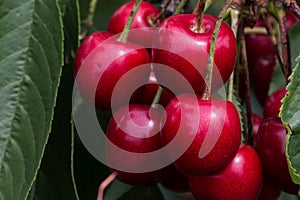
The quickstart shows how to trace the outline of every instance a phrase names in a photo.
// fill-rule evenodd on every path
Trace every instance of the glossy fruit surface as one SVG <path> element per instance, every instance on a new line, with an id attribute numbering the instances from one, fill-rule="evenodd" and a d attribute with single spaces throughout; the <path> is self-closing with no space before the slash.
<path id="1" fill-rule="evenodd" d="M 159 87 L 157 80 L 153 71 L 151 71 L 148 83 L 145 85 L 139 88 L 133 93 L 131 103 L 138 104 L 140 104 L 151 105 L 155 97 Z M 171 91 L 166 88 L 164 88 L 160 99 L 159 104 L 165 107 L 174 96 L 174 95 Z"/>
<path id="2" fill-rule="evenodd" d="M 177 152 L 181 152 L 180 156 L 174 163 L 177 169 L 181 172 L 187 175 L 201 175 L 212 174 L 226 167 L 235 155 L 239 147 L 241 139 L 241 128 L 239 116 L 235 107 L 231 102 L 217 99 L 207 100 L 201 100 L 199 97 L 195 98 L 188 94 L 182 94 L 172 99 L 166 108 L 167 118 L 161 133 L 163 144 L 165 145 L 171 142 L 175 144 L 173 148 L 166 150 L 168 154 L 172 159 L 176 159 Z"/>
<path id="3" fill-rule="evenodd" d="M 271 80 L 276 64 L 275 55 L 271 54 L 258 58 L 253 67 L 253 71 L 252 78 L 253 88 L 256 96 L 261 105 L 264 105 L 265 101 L 267 98 Z"/>
<path id="4" fill-rule="evenodd" d="M 160 119 L 162 114 L 162 110 L 155 109 L 145 105 L 137 105 L 131 104 L 128 111 L 127 107 L 121 107 L 113 116 L 113 117 L 109 123 L 106 133 L 109 140 L 118 147 L 124 150 L 135 153 L 147 153 L 155 151 L 162 147 L 160 136 L 158 133 L 160 129 Z M 166 176 L 168 171 L 165 167 L 164 169 L 143 173 L 132 173 L 120 171 L 115 169 L 118 173 L 117 179 L 129 184 L 147 186 L 158 182 Z M 106 144 L 106 152 L 108 163 L 115 165 L 122 165 L 120 166 L 132 165 L 136 167 L 142 166 L 145 164 L 140 162 L 140 160 L 130 157 L 125 157 L 118 151 L 113 151 L 111 147 Z"/>
<path id="5" fill-rule="evenodd" d="M 154 71 L 159 82 L 163 81 L 167 82 L 172 87 L 177 88 L 183 93 L 187 92 L 180 82 L 173 73 L 178 72 L 188 81 L 196 92 L 201 93 L 203 90 L 206 72 L 209 48 L 213 31 L 216 21 L 216 17 L 208 15 L 204 15 L 203 20 L 203 26 L 205 31 L 202 33 L 197 33 L 190 28 L 195 24 L 196 15 L 190 14 L 178 14 L 170 17 L 164 20 L 159 27 L 154 40 L 152 54 L 154 63 L 158 63 L 167 66 L 162 68 L 154 64 Z M 223 21 L 218 36 L 214 60 L 215 66 L 212 80 L 213 80 L 212 88 L 215 90 L 221 86 L 226 82 L 234 69 L 236 58 L 236 46 L 235 37 L 229 26 Z M 172 71 L 167 70 L 164 70 L 169 67 Z"/>
<path id="6" fill-rule="evenodd" d="M 199 177 L 193 176 L 189 177 L 190 183 L 190 188 L 193 194 L 197 200 L 207 199 L 214 200 L 252 200 L 257 199 L 260 193 L 262 185 L 263 180 L 263 176 L 262 167 L 260 162 L 259 157 L 256 152 L 253 148 L 247 145 L 242 145 L 239 149 L 236 155 L 226 169 L 217 174 L 213 176 L 207 176 Z"/>
<path id="7" fill-rule="evenodd" d="M 107 40 L 99 45 L 90 52 L 84 62 L 80 67 L 80 76 L 78 76 L 76 82 L 78 86 L 80 93 L 85 100 L 100 109 L 110 109 L 111 105 L 112 95 L 119 80 L 126 74 L 128 74 L 126 84 L 118 84 L 118 98 L 115 98 L 116 102 L 114 106 L 118 107 L 122 105 L 128 104 L 130 97 L 127 98 L 128 93 L 138 82 L 146 83 L 149 77 L 150 71 L 150 66 L 147 64 L 150 63 L 150 58 L 148 52 L 144 48 L 139 45 L 128 42 L 124 43 L 111 39 L 108 42 Z"/>
<path id="8" fill-rule="evenodd" d="M 286 136 L 287 132 L 282 123 L 279 117 L 273 117 L 264 120 L 259 129 L 257 140 L 257 149 L 261 159 L 265 172 L 269 179 L 278 185 L 285 192 L 297 194 L 298 187 L 293 182 L 289 174 L 286 156 L 285 153 L 285 148 Z"/>
<path id="9" fill-rule="evenodd" d="M 108 38 L 113 36 L 113 34 L 108 32 L 95 32 L 86 37 L 80 45 L 76 53 L 74 64 L 75 62 L 74 69 L 74 77 L 76 77 L 80 67 L 90 52 L 94 49 L 100 44 Z"/>
<path id="10" fill-rule="evenodd" d="M 146 47 L 150 47 L 153 38 L 154 30 L 152 29 L 146 28 L 152 26 L 150 21 L 150 17 L 154 17 L 158 15 L 159 11 L 156 7 L 151 4 L 147 2 L 143 1 L 140 6 L 139 10 L 137 12 L 132 24 L 131 29 L 131 30 L 136 29 L 138 30 L 132 31 L 129 35 L 129 41 L 137 43 L 148 46 Z M 112 33 L 117 34 L 122 32 L 132 9 L 135 3 L 135 1 L 131 1 L 124 4 L 116 10 L 110 19 L 108 26 L 108 31 Z M 158 20 L 159 23 L 162 20 Z"/>
<path id="11" fill-rule="evenodd" d="M 264 119 L 265 118 L 276 116 L 278 116 L 280 111 L 281 105 L 282 107 L 282 103 L 281 101 L 285 96 L 287 92 L 288 91 L 284 88 L 281 88 L 273 93 L 266 99 L 265 104 L 263 110 Z"/>

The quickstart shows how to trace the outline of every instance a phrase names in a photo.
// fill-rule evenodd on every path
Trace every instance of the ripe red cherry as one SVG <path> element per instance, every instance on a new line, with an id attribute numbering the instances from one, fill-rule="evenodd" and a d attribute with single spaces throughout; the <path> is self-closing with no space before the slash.
<path id="1" fill-rule="evenodd" d="M 274 116 L 278 116 L 280 111 L 281 105 L 282 107 L 282 103 L 281 101 L 285 96 L 287 92 L 288 91 L 284 88 L 281 88 L 270 95 L 265 102 L 264 108 L 263 111 L 264 118 L 272 117 Z"/>
<path id="2" fill-rule="evenodd" d="M 147 47 L 150 47 L 152 42 L 154 32 L 155 31 L 148 28 L 152 27 L 151 20 L 150 18 L 158 15 L 159 11 L 156 7 L 151 4 L 147 2 L 143 1 L 140 6 L 139 10 L 137 12 L 132 24 L 131 29 L 139 29 L 130 33 L 129 36 L 128 40 L 137 43 L 144 45 L 147 45 Z M 129 16 L 135 3 L 135 1 L 131 1 L 124 4 L 116 10 L 112 16 L 109 21 L 108 27 L 108 31 L 112 33 L 117 34 L 122 32 Z M 159 18 L 158 23 L 161 21 Z"/>
<path id="3" fill-rule="evenodd" d="M 224 170 L 217 174 L 212 176 L 205 176 L 201 177 L 193 176 L 189 177 L 190 183 L 190 187 L 191 191 L 197 200 L 207 199 L 218 200 L 253 200 L 258 198 L 262 185 L 263 180 L 263 176 L 262 167 L 260 162 L 259 157 L 256 152 L 253 148 L 247 145 L 242 145 L 239 149 L 236 155 L 229 165 Z"/>
<path id="4" fill-rule="evenodd" d="M 173 164 L 168 167 L 168 174 L 164 179 L 160 181 L 161 185 L 162 185 L 166 188 L 172 191 L 180 193 L 188 192 L 189 190 L 189 184 L 188 177 L 185 175 L 179 172 Z"/>
<path id="5" fill-rule="evenodd" d="M 263 119 L 259 116 L 257 114 L 253 113 L 252 115 L 253 129 L 253 143 L 254 147 L 256 147 L 256 143 L 258 130 L 260 126 L 263 121 Z"/>
<path id="6" fill-rule="evenodd" d="M 208 15 L 204 15 L 202 24 L 204 28 L 204 33 L 198 33 L 192 30 L 191 26 L 195 25 L 196 15 L 190 14 L 178 14 L 170 17 L 164 20 L 159 27 L 155 37 L 152 52 L 153 62 L 168 66 L 172 69 L 172 72 L 165 67 L 156 67 L 159 65 L 154 65 L 154 72 L 159 82 L 163 81 L 168 83 L 171 88 L 176 88 L 183 93 L 187 92 L 180 82 L 172 73 L 178 72 L 188 81 L 196 92 L 201 93 L 203 90 L 204 84 L 204 80 L 206 72 L 208 55 L 213 31 L 216 21 L 216 17 Z M 215 65 L 213 77 L 213 89 L 216 89 L 223 85 L 229 78 L 234 68 L 236 59 L 236 43 L 234 34 L 228 25 L 223 21 L 218 35 L 214 61 Z"/>
<path id="7" fill-rule="evenodd" d="M 213 98 L 212 100 L 201 100 L 198 96 L 198 99 L 189 94 L 182 94 L 172 99 L 166 108 L 167 117 L 161 133 L 162 140 L 165 145 L 171 142 L 175 144 L 174 147 L 166 148 L 166 152 L 173 159 L 179 158 L 174 163 L 177 169 L 182 173 L 189 175 L 203 175 L 212 174 L 226 167 L 235 155 L 239 147 L 241 139 L 241 128 L 239 116 L 235 107 L 231 102 Z"/>
<path id="8" fill-rule="evenodd" d="M 84 61 L 90 52 L 100 44 L 107 39 L 112 36 L 114 35 L 108 32 L 94 32 L 85 38 L 83 42 L 82 42 L 77 50 L 75 57 L 74 66 L 74 77 L 76 77 L 78 72 L 81 65 Z"/>
<path id="9" fill-rule="evenodd" d="M 259 102 L 263 105 L 268 96 L 268 93 L 274 69 L 275 69 L 276 63 L 275 57 L 273 54 L 269 54 L 258 58 L 253 67 L 252 81 L 255 94 Z"/>
<path id="10" fill-rule="evenodd" d="M 290 193 L 297 194 L 298 187 L 292 180 L 289 174 L 286 156 L 285 153 L 285 148 L 286 136 L 287 132 L 282 123 L 279 117 L 273 117 L 264 120 L 259 129 L 257 140 L 257 149 L 261 159 L 264 170 L 266 174 L 270 180 L 278 185 L 284 191 Z M 276 167 L 273 166 L 276 164 Z"/>
<path id="11" fill-rule="evenodd" d="M 113 117 L 109 123 L 106 131 L 108 139 L 118 147 L 124 150 L 135 153 L 147 153 L 155 151 L 162 148 L 159 132 L 160 128 L 160 121 L 162 114 L 162 110 L 152 108 L 145 105 L 137 105 L 131 104 L 128 111 L 127 107 L 122 107 L 114 113 Z M 162 169 L 150 172 L 142 173 L 132 173 L 121 171 L 114 169 L 113 170 L 118 172 L 117 178 L 122 181 L 129 184 L 136 185 L 147 186 L 158 182 L 165 177 L 168 173 L 167 167 Z M 109 145 L 106 145 L 107 162 L 113 165 L 122 165 L 126 166 L 130 165 L 138 167 L 145 165 L 141 161 L 130 157 L 125 157 L 118 151 L 113 151 Z"/>
<path id="12" fill-rule="evenodd" d="M 281 189 L 279 187 L 266 177 L 264 177 L 263 186 L 260 195 L 258 199 L 261 200 L 277 200 L 281 193 Z"/>
<path id="13" fill-rule="evenodd" d="M 118 107 L 122 105 L 128 104 L 129 98 L 127 93 L 130 89 L 135 88 L 135 84 L 140 83 L 138 82 L 146 83 L 149 77 L 150 71 L 151 70 L 149 65 L 150 59 L 148 52 L 142 46 L 128 42 L 124 43 L 117 41 L 113 38 L 110 38 L 93 49 L 86 58 L 79 68 L 80 76 L 77 76 L 76 82 L 78 86 L 80 93 L 85 100 L 100 109 L 111 109 L 111 100 L 113 92 L 118 81 L 126 74 L 127 74 L 130 80 L 127 80 L 126 84 L 119 85 L 118 98 L 114 106 Z M 82 57 L 79 52 L 76 56 Z M 133 69 L 141 69 L 137 70 L 130 71 Z M 130 74 L 126 73 L 130 72 Z"/>
<path id="14" fill-rule="evenodd" d="M 159 87 L 157 80 L 153 71 L 151 71 L 149 79 L 148 84 L 145 85 L 137 89 L 132 96 L 132 98 L 131 103 L 138 104 L 140 104 L 151 105 L 156 95 L 157 91 Z M 160 99 L 159 104 L 165 107 L 174 96 L 174 94 L 170 91 L 168 89 L 164 88 Z"/>

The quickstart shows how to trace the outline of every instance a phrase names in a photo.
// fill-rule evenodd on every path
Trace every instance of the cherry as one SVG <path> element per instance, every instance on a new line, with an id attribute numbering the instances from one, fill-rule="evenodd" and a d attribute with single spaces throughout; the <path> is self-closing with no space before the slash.
<path id="1" fill-rule="evenodd" d="M 132 98 L 131 103 L 140 104 L 151 105 L 156 95 L 157 91 L 159 87 L 157 80 L 153 71 L 151 71 L 149 79 L 148 84 L 145 85 L 137 89 L 132 96 Z M 164 88 L 160 99 L 159 104 L 165 107 L 174 96 L 174 95 L 171 91 L 166 88 Z"/>
<path id="2" fill-rule="evenodd" d="M 270 180 L 268 178 L 264 177 L 263 186 L 260 195 L 258 199 L 261 200 L 277 200 L 281 193 L 281 189 L 275 184 Z"/>
<path id="3" fill-rule="evenodd" d="M 264 106 L 263 111 L 264 118 L 266 118 L 274 116 L 278 116 L 280 111 L 281 105 L 282 107 L 282 103 L 281 101 L 285 96 L 287 92 L 288 91 L 284 88 L 281 88 L 270 95 L 265 102 Z"/>
<path id="4" fill-rule="evenodd" d="M 170 165 L 168 168 L 168 176 L 167 176 L 162 180 L 160 182 L 164 187 L 174 192 L 182 193 L 190 191 L 189 190 L 189 186 L 188 177 L 185 175 L 179 172 L 174 165 Z"/>
<path id="5" fill-rule="evenodd" d="M 272 118 L 265 119 L 261 125 L 258 132 L 257 141 L 257 149 L 261 159 L 264 170 L 266 174 L 271 181 L 275 183 L 284 191 L 290 193 L 297 194 L 298 187 L 292 180 L 289 173 L 285 152 L 285 148 L 286 136 L 287 132 L 282 123 L 279 117 L 270 117 Z M 276 164 L 276 166 L 273 165 Z"/>
<path id="6" fill-rule="evenodd" d="M 140 6 L 137 12 L 131 27 L 131 29 L 137 29 L 129 34 L 128 40 L 132 42 L 138 43 L 147 47 L 151 47 L 154 31 L 154 30 L 148 28 L 153 26 L 155 26 L 151 24 L 151 18 L 155 17 L 159 14 L 159 10 L 154 6 L 150 3 L 143 1 Z M 124 4 L 117 9 L 112 16 L 109 21 L 108 27 L 108 31 L 112 33 L 117 34 L 122 32 L 129 16 L 135 3 L 136 2 L 132 1 Z M 158 19 L 157 24 L 162 20 Z"/>
<path id="7" fill-rule="evenodd" d="M 201 177 L 193 176 L 189 177 L 190 184 L 190 188 L 192 193 L 196 199 L 229 200 L 239 200 L 241 199 L 246 200 L 250 200 L 257 199 L 260 193 L 263 181 L 263 175 L 261 163 L 259 157 L 256 152 L 251 146 L 242 144 L 234 158 L 230 163 L 224 170 L 217 174 L 212 176 L 205 176 Z"/>
<path id="8" fill-rule="evenodd" d="M 189 175 L 203 175 L 212 174 L 226 167 L 235 155 L 239 147 L 241 139 L 241 128 L 239 116 L 235 107 L 231 102 L 213 98 L 210 100 L 201 100 L 200 97 L 197 98 L 190 94 L 182 94 L 172 99 L 166 108 L 167 117 L 163 128 L 161 132 L 162 141 L 164 145 L 170 144 L 171 140 L 174 147 L 166 148 L 166 151 L 172 159 L 177 159 L 174 163 L 177 169 L 182 173 Z M 177 158 L 179 152 L 184 152 L 181 156 Z"/>
<path id="9" fill-rule="evenodd" d="M 253 144 L 255 148 L 256 146 L 257 136 L 258 130 L 260 126 L 263 121 L 263 119 L 261 117 L 254 113 L 252 113 L 253 130 L 253 137 L 254 135 Z"/>
<path id="10" fill-rule="evenodd" d="M 74 66 L 74 77 L 76 77 L 80 67 L 90 52 L 100 44 L 108 38 L 113 36 L 114 35 L 108 32 L 102 32 L 98 31 L 100 32 L 95 32 L 86 37 L 77 50 L 75 57 Z"/>
<path id="11" fill-rule="evenodd" d="M 135 153 L 147 153 L 155 151 L 162 147 L 160 136 L 158 133 L 160 129 L 160 119 L 162 115 L 162 110 L 149 107 L 145 105 L 139 105 L 131 104 L 128 108 L 125 106 L 116 111 L 109 123 L 106 131 L 108 139 L 118 147 L 124 150 Z M 117 169 L 111 169 L 118 172 L 117 178 L 121 181 L 129 184 L 136 185 L 147 186 L 158 182 L 168 174 L 168 167 L 162 169 L 150 172 L 142 173 L 135 173 L 120 171 Z M 106 146 L 106 152 L 108 163 L 116 165 L 128 166 L 143 166 L 146 164 L 134 158 L 125 157 L 118 151 L 113 151 L 108 144 Z"/>
<path id="12" fill-rule="evenodd" d="M 256 96 L 259 102 L 263 105 L 268 96 L 269 87 L 276 64 L 275 56 L 273 54 L 269 54 L 262 57 L 258 58 L 253 67 L 253 72 L 252 76 L 253 88 Z"/>
<path id="13" fill-rule="evenodd" d="M 100 109 L 111 109 L 111 102 L 112 94 L 118 81 L 128 72 L 130 72 L 130 81 L 122 85 L 119 84 L 119 89 L 118 98 L 115 106 L 119 107 L 120 106 L 128 103 L 129 98 L 127 98 L 127 94 L 130 89 L 135 88 L 135 84 L 140 82 L 144 83 L 148 80 L 150 72 L 150 58 L 146 49 L 139 45 L 128 42 L 124 43 L 118 41 L 113 38 L 110 38 L 93 49 L 88 55 L 84 61 L 80 66 L 80 76 L 77 77 L 76 83 L 83 98 L 88 102 Z M 89 52 L 84 50 L 77 53 L 78 60 L 83 57 Z M 91 44 L 95 44 L 98 42 L 91 39 Z M 96 95 L 92 88 L 96 88 Z M 141 69 L 139 70 L 131 70 L 133 69 Z M 91 49 L 93 48 L 86 48 Z"/>
<path id="14" fill-rule="evenodd" d="M 196 15 L 192 14 L 178 14 L 165 19 L 160 25 L 154 40 L 152 54 L 154 63 L 158 63 L 169 67 L 158 67 L 154 64 L 154 71 L 159 83 L 161 81 L 167 82 L 173 89 L 172 85 L 183 93 L 187 91 L 179 82 L 172 73 L 179 72 L 188 81 L 196 92 L 201 93 L 204 87 L 204 79 L 206 72 L 208 56 L 213 31 L 216 21 L 216 17 L 208 15 L 204 15 L 202 23 L 205 32 L 199 33 L 190 28 L 195 24 L 196 19 Z M 224 22 L 222 22 L 216 43 L 216 48 L 214 60 L 215 66 L 212 80 L 213 80 L 212 86 L 215 90 L 221 86 L 228 80 L 234 68 L 236 59 L 236 43 L 234 34 L 228 25 Z M 166 69 L 170 67 L 172 71 Z"/>

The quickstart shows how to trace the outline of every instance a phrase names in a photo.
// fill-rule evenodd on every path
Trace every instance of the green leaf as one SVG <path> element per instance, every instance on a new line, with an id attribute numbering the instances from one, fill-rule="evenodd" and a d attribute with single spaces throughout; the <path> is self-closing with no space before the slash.
<path id="1" fill-rule="evenodd" d="M 78 38 L 79 32 L 78 5 L 77 0 L 59 0 L 58 2 L 61 10 L 64 26 L 65 65 L 63 69 L 60 86 L 58 94 L 57 105 L 55 108 L 55 113 L 53 121 L 52 129 L 42 162 L 42 164 L 35 182 L 35 186 L 31 192 L 31 199 L 40 199 L 44 200 L 61 199 L 76 199 L 76 193 L 72 183 L 71 172 L 71 120 L 72 104 L 73 74 L 72 54 L 76 51 L 79 42 Z"/>
<path id="2" fill-rule="evenodd" d="M 78 0 L 58 0 L 61 10 L 63 18 L 64 32 L 64 45 L 65 63 L 68 64 L 72 62 L 75 56 L 75 54 L 79 44 L 80 21 L 79 16 L 79 5 Z"/>
<path id="3" fill-rule="evenodd" d="M 286 152 L 290 173 L 292 178 L 295 183 L 300 184 L 300 103 L 299 105 L 300 99 L 300 55 L 297 59 L 297 64 L 291 76 L 291 82 L 287 85 L 288 94 L 283 100 L 283 104 L 281 109 L 280 116 L 285 126 L 287 127 L 288 131 L 286 146 Z"/>
<path id="4" fill-rule="evenodd" d="M 62 60 L 63 38 L 61 18 L 58 6 L 55 1 L 43 0 L 2 0 L 0 8 L 0 106 L 0 199 L 11 200 L 23 199 L 27 196 L 34 179 L 37 173 L 50 130 L 59 82 L 59 78 L 61 73 Z"/>

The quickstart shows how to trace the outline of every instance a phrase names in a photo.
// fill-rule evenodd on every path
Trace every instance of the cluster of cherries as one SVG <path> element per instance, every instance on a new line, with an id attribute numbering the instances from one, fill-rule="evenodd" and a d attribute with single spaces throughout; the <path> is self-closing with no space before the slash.
<path id="1" fill-rule="evenodd" d="M 191 191 L 196 199 L 276 199 L 282 190 L 289 193 L 297 193 L 299 187 L 293 183 L 289 175 L 285 153 L 285 143 L 286 131 L 278 117 L 281 98 L 286 94 L 285 89 L 275 93 L 266 100 L 267 88 L 258 97 L 265 105 L 263 121 L 258 115 L 253 115 L 254 131 L 254 145 L 241 144 L 242 138 L 240 118 L 235 105 L 229 101 L 203 95 L 205 88 L 205 78 L 211 40 L 217 17 L 204 14 L 201 30 L 195 27 L 196 14 L 178 14 L 162 19 L 159 10 L 150 3 L 143 1 L 140 6 L 130 29 L 138 31 L 130 32 L 126 41 L 114 36 L 122 32 L 135 2 L 126 3 L 116 10 L 110 20 L 107 32 L 95 32 L 84 39 L 76 53 L 74 73 L 79 90 L 83 99 L 101 110 L 111 110 L 115 86 L 130 71 L 130 80 L 121 85 L 113 106 L 117 108 L 106 130 L 107 138 L 114 144 L 124 150 L 135 153 L 150 153 L 164 148 L 171 164 L 155 171 L 140 173 L 127 172 L 116 169 L 118 179 L 128 184 L 146 186 L 160 182 L 166 188 L 176 192 L 186 192 Z M 217 91 L 229 78 L 235 67 L 237 51 L 235 35 L 226 23 L 222 22 L 217 38 L 212 79 L 212 91 Z M 255 71 L 263 70 L 270 65 L 275 65 L 271 48 L 262 52 L 258 46 L 270 42 L 267 35 L 252 34 L 246 36 L 250 62 L 253 67 L 252 73 L 267 76 L 263 73 Z M 139 159 L 125 158 L 107 145 L 107 160 L 112 166 L 123 165 L 143 166 Z M 135 91 L 128 101 L 128 93 L 139 83 L 147 83 Z M 153 103 L 161 84 L 163 89 L 159 102 Z M 159 108 L 155 103 L 162 105 L 166 109 Z M 182 77 L 189 83 L 183 85 Z M 157 29 L 148 29 L 156 25 Z"/>

